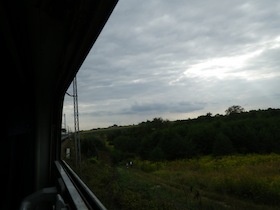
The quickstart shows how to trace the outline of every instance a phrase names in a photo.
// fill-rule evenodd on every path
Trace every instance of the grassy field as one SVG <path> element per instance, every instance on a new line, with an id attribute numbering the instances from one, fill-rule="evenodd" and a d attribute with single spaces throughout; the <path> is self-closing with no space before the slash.
<path id="1" fill-rule="evenodd" d="M 95 159 L 91 159 L 83 163 L 82 168 L 82 178 L 106 207 L 111 210 L 115 210 L 120 209 L 124 210 L 157 209 L 163 210 L 176 209 L 180 210 L 197 209 L 207 210 L 208 209 L 218 210 L 222 209 L 233 210 L 247 210 L 251 209 L 258 210 L 280 210 L 280 155 L 273 154 L 263 155 L 252 154 L 248 155 L 229 156 L 218 158 L 206 156 L 195 159 L 182 160 L 163 162 L 153 162 L 138 160 L 133 160 L 133 166 L 128 168 L 123 164 L 113 167 L 101 161 Z"/>

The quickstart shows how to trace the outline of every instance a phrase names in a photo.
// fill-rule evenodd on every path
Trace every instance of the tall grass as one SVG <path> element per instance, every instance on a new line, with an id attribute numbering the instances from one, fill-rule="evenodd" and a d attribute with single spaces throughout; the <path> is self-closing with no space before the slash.
<path id="1" fill-rule="evenodd" d="M 175 183 L 179 182 L 188 185 L 197 187 L 202 190 L 215 192 L 221 194 L 235 196 L 241 199 L 250 200 L 256 203 L 260 203 L 270 205 L 280 205 L 280 155 L 274 154 L 265 155 L 252 154 L 248 155 L 243 155 L 227 156 L 218 158 L 214 158 L 209 156 L 196 159 L 184 160 L 180 160 L 166 163 L 165 169 L 160 171 L 155 172 L 157 176 L 168 177 L 171 179 L 176 179 Z"/>
<path id="2" fill-rule="evenodd" d="M 210 156 L 204 156 L 199 158 L 162 162 L 155 162 L 140 160 L 133 160 L 133 167 L 127 169 L 124 163 L 117 166 L 113 166 L 107 163 L 101 161 L 89 159 L 82 164 L 82 175 L 87 184 L 108 209 L 117 210 L 117 209 L 126 210 L 132 209 L 136 210 L 145 209 L 153 210 L 160 209 L 164 210 L 175 209 L 210 209 L 219 210 L 223 209 L 240 210 L 244 209 L 269 210 L 275 210 L 280 204 L 280 155 L 274 154 L 263 155 L 253 154 L 248 155 L 238 155 L 215 158 Z"/>

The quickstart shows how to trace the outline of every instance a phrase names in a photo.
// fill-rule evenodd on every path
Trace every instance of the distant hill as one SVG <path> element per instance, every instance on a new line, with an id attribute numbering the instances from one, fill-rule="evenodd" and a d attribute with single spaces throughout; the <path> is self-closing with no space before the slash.
<path id="1" fill-rule="evenodd" d="M 180 120 L 174 121 L 164 120 L 161 118 L 155 118 L 151 121 L 142 122 L 137 125 L 129 126 L 119 126 L 115 125 L 109 128 L 93 130 L 81 132 L 81 150 L 90 156 L 96 154 L 96 150 L 109 150 L 109 147 L 115 162 L 130 158 L 140 158 L 150 160 L 171 160 L 185 158 L 189 158 L 201 155 L 209 155 L 218 156 L 232 154 L 259 153 L 280 153 L 280 109 L 274 109 L 270 108 L 265 110 L 252 110 L 247 112 L 233 113 L 226 115 L 217 115 L 213 116 L 208 112 L 205 116 L 200 116 L 195 119 Z"/>

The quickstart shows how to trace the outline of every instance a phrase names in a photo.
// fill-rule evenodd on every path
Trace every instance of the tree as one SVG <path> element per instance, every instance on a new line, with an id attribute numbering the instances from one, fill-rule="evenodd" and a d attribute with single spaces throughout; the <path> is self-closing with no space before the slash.
<path id="1" fill-rule="evenodd" d="M 234 152 L 234 148 L 232 142 L 227 136 L 220 132 L 221 133 L 218 133 L 215 140 L 213 144 L 212 154 L 215 156 L 219 156 L 232 154 Z"/>
<path id="2" fill-rule="evenodd" d="M 212 113 L 208 112 L 206 115 L 206 117 L 211 117 L 212 115 Z"/>
<path id="3" fill-rule="evenodd" d="M 244 108 L 238 105 L 234 105 L 230 107 L 226 110 L 225 109 L 226 115 L 234 114 L 239 113 L 241 113 L 245 111 L 245 109 Z"/>

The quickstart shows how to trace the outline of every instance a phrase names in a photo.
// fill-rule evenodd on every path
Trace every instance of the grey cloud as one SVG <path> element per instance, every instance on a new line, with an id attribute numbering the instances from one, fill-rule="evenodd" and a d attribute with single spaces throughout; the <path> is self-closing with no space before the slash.
<path id="1" fill-rule="evenodd" d="M 247 69 L 251 71 L 255 71 L 261 73 L 278 73 L 278 77 L 280 74 L 279 70 L 280 62 L 279 56 L 280 52 L 280 47 L 272 49 L 269 49 L 264 52 L 259 56 L 254 59 L 247 68 Z"/>
<path id="2" fill-rule="evenodd" d="M 128 109 L 123 110 L 121 114 L 134 114 L 149 113 L 156 113 L 160 114 L 165 113 L 187 113 L 203 109 L 205 105 L 206 104 L 200 103 L 178 102 L 166 103 L 168 102 L 163 102 L 161 103 L 156 103 L 134 104 Z"/>
<path id="3" fill-rule="evenodd" d="M 120 109 L 118 109 L 118 107 L 111 108 L 110 110 L 102 109 L 102 107 L 98 110 L 86 112 L 81 112 L 81 115 L 92 115 L 97 117 L 102 116 L 123 115 L 139 115 L 156 114 L 161 115 L 165 113 L 189 113 L 195 111 L 201 110 L 205 107 L 206 103 L 196 102 L 191 103 L 189 102 L 184 102 L 186 101 L 168 103 L 164 101 L 160 103 L 159 102 L 149 103 L 135 103 L 124 108 Z"/>
<path id="4" fill-rule="evenodd" d="M 279 77 L 263 78 L 256 81 L 249 81 L 243 78 L 189 78 L 182 74 L 191 66 L 209 59 L 246 54 L 257 50 L 260 43 L 274 39 L 279 35 L 280 1 L 269 0 L 257 1 L 253 0 L 249 1 L 238 0 L 234 1 L 212 0 L 207 1 L 163 0 L 144 1 L 132 0 L 120 0 L 92 49 L 78 73 L 78 81 L 79 103 L 95 104 L 95 110 L 80 111 L 82 116 L 96 116 L 99 120 L 103 116 L 121 118 L 124 114 L 133 115 L 158 114 L 165 112 L 174 113 L 201 112 L 206 113 L 209 109 L 213 110 L 221 106 L 223 111 L 232 104 L 252 104 L 265 106 L 264 101 L 268 104 L 279 104 L 279 98 L 276 97 L 280 82 Z M 249 72 L 255 74 L 279 74 L 279 48 L 268 49 L 254 59 L 244 68 L 234 70 L 245 73 Z M 269 100 L 263 100 L 264 96 L 269 97 Z"/>

